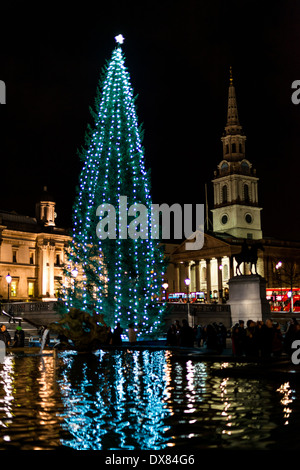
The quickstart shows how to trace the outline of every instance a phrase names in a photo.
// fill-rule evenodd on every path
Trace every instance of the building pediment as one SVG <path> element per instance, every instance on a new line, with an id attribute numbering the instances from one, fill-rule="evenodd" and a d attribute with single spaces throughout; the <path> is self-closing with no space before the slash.
<path id="1" fill-rule="evenodd" d="M 188 259 L 202 259 L 208 257 L 208 258 L 216 256 L 228 256 L 231 252 L 231 245 L 227 242 L 213 236 L 209 234 L 205 233 L 204 236 L 204 243 L 202 248 L 198 250 L 191 250 L 187 249 L 189 241 L 187 239 L 175 248 L 171 255 L 173 259 L 177 257 L 181 259 L 185 258 Z"/>

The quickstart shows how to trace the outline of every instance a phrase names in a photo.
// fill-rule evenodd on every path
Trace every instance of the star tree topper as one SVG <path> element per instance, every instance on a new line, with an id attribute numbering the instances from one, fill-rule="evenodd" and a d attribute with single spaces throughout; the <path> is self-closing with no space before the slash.
<path id="1" fill-rule="evenodd" d="M 122 34 L 119 34 L 119 35 L 115 37 L 116 42 L 119 44 L 123 44 L 123 43 L 125 39 Z"/>

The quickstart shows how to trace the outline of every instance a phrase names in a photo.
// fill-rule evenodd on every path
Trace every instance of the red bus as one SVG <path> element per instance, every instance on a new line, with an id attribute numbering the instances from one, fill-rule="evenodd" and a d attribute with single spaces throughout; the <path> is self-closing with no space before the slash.
<path id="1" fill-rule="evenodd" d="M 266 297 L 270 304 L 271 311 L 284 311 L 288 312 L 291 311 L 291 290 L 288 288 L 271 288 L 273 289 L 266 288 Z M 293 312 L 300 312 L 300 288 L 293 288 Z"/>
<path id="2" fill-rule="evenodd" d="M 187 293 L 179 292 L 175 292 L 177 293 L 167 293 L 167 298 L 169 302 L 187 302 Z M 197 302 L 204 302 L 205 300 L 205 296 L 204 292 L 190 292 L 189 295 L 189 299 L 190 303 Z"/>

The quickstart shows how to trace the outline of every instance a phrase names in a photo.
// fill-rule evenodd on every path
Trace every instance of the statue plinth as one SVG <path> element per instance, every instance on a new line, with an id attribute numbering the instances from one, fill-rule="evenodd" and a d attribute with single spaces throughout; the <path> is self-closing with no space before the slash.
<path id="1" fill-rule="evenodd" d="M 256 322 L 263 320 L 270 314 L 270 307 L 266 297 L 266 280 L 259 275 L 239 275 L 229 279 L 229 298 L 228 305 L 230 303 L 232 324 L 236 324 L 239 320 L 243 320 L 245 323 L 250 319 Z"/>

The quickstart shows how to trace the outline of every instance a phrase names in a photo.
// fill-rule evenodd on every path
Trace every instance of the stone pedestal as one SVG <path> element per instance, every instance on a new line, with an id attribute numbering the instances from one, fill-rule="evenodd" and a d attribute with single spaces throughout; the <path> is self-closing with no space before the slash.
<path id="1" fill-rule="evenodd" d="M 270 313 L 270 307 L 268 302 L 266 299 L 266 280 L 258 275 L 241 275 L 233 277 L 229 281 L 229 298 L 228 305 L 230 303 L 232 324 L 234 324 L 240 320 L 244 320 L 245 324 L 250 319 L 254 321 L 264 320 Z"/>

